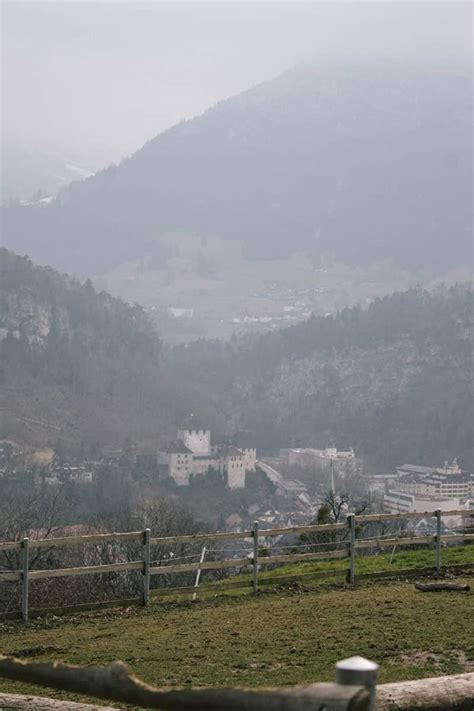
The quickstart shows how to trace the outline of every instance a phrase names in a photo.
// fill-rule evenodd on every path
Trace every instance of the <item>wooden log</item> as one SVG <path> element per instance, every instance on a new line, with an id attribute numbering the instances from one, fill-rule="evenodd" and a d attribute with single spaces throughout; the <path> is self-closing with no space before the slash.
<path id="1" fill-rule="evenodd" d="M 151 538 L 151 545 L 171 545 L 179 543 L 183 544 L 202 543 L 209 541 L 236 540 L 252 538 L 254 532 L 250 531 L 246 531 L 242 532 L 214 533 L 201 534 L 183 535 L 167 537 L 157 537 Z"/>
<path id="2" fill-rule="evenodd" d="M 429 512 L 409 512 L 398 514 L 365 514 L 355 516 L 357 523 L 366 523 L 382 521 L 396 521 L 401 519 L 434 518 L 437 514 L 433 511 Z M 451 516 L 470 516 L 474 515 L 474 509 L 454 509 L 456 510 L 442 511 L 442 517 Z"/>
<path id="3" fill-rule="evenodd" d="M 474 541 L 474 534 L 470 533 L 467 533 L 459 535 L 451 535 L 441 536 L 441 543 L 448 543 L 452 542 L 461 543 L 465 542 L 469 543 Z"/>
<path id="4" fill-rule="evenodd" d="M 112 541 L 143 541 L 144 531 L 135 531 L 133 532 L 107 533 L 105 534 L 90 534 L 78 536 L 70 536 L 46 539 L 30 540 L 29 544 L 30 548 L 45 548 L 53 546 L 72 545 L 70 544 L 100 543 Z"/>
<path id="5" fill-rule="evenodd" d="M 95 602 L 81 603 L 74 605 L 67 605 L 59 607 L 38 608 L 30 609 L 29 613 L 31 618 L 43 617 L 50 615 L 62 616 L 67 615 L 71 615 L 79 612 L 83 612 L 114 608 L 127 608 L 141 605 L 143 599 L 139 598 L 129 598 L 127 599 L 119 599 Z M 8 613 L 0 613 L 0 620 L 12 620 L 21 619 L 21 612 L 15 611 Z"/>
<path id="6" fill-rule="evenodd" d="M 434 536 L 408 536 L 406 537 L 397 537 L 384 539 L 362 540 L 356 541 L 356 549 L 390 547 L 394 545 L 403 546 L 407 546 L 419 544 L 434 544 Z"/>
<path id="7" fill-rule="evenodd" d="M 10 694 L 0 693 L 0 709 L 3 711 L 23 710 L 28 711 L 117 711 L 117 707 L 103 706 L 99 706 L 83 703 L 59 700 L 46 697 L 42 697 L 26 695 Z"/>
<path id="8" fill-rule="evenodd" d="M 334 559 L 347 558 L 347 551 L 343 550 L 339 550 L 337 551 L 331 551 L 312 553 L 275 555 L 259 558 L 259 565 L 263 566 L 267 565 L 318 560 Z"/>
<path id="9" fill-rule="evenodd" d="M 377 711 L 448 711 L 471 711 L 474 707 L 474 673 L 467 673 L 458 675 L 384 684 L 377 686 L 376 697 Z"/>
<path id="10" fill-rule="evenodd" d="M 418 519 L 434 517 L 434 512 L 426 512 L 422 513 L 414 512 L 408 512 L 401 514 L 364 514 L 355 516 L 356 523 L 367 523 L 387 521 L 388 522 L 393 521 L 397 521 L 405 519 Z"/>
<path id="11" fill-rule="evenodd" d="M 22 547 L 22 542 L 20 541 L 15 541 L 13 542 L 0 542 L 0 552 L 5 551 L 16 550 L 20 550 Z"/>
<path id="12" fill-rule="evenodd" d="M 278 535 L 291 534 L 318 533 L 323 533 L 337 530 L 341 530 L 346 528 L 345 524 L 341 523 L 334 523 L 332 524 L 319 524 L 304 526 L 284 527 L 269 529 L 264 529 L 259 531 L 259 535 L 262 537 L 270 537 Z"/>
<path id="13" fill-rule="evenodd" d="M 470 586 L 466 584 L 446 583 L 416 583 L 415 588 L 421 591 L 426 592 L 454 591 L 470 591 Z"/>
<path id="14" fill-rule="evenodd" d="M 161 575 L 173 573 L 188 572 L 192 572 L 199 569 L 204 570 L 223 569 L 247 566 L 251 565 L 251 559 L 247 558 L 240 559 L 231 559 L 215 561 L 208 561 L 185 564 L 168 565 L 153 567 L 149 570 L 151 575 Z"/>
<path id="15" fill-rule="evenodd" d="M 9 657 L 0 656 L 0 676 L 28 683 L 33 683 L 63 690 L 147 708 L 158 708 L 164 711 L 220 711 L 224 709 L 228 711 L 320 711 L 323 707 L 329 711 L 368 711 L 370 699 L 368 691 L 361 686 L 345 686 L 333 683 L 323 683 L 286 690 L 281 689 L 196 688 L 172 690 L 152 688 L 131 674 L 123 663 L 116 662 L 104 667 L 80 667 L 54 662 L 27 662 Z"/>
<path id="16" fill-rule="evenodd" d="M 0 583 L 5 582 L 18 581 L 22 578 L 22 573 L 19 571 L 15 571 L 6 573 L 1 572 L 0 575 Z"/>
<path id="17" fill-rule="evenodd" d="M 38 579 L 60 577 L 65 577 L 79 575 L 129 571 L 134 570 L 143 570 L 144 563 L 141 561 L 136 562 L 108 564 L 92 566 L 74 567 L 62 569 L 40 570 L 34 570 L 29 573 L 30 578 Z"/>
<path id="18" fill-rule="evenodd" d="M 239 589 L 246 589 L 250 590 L 252 587 L 252 580 L 246 581 L 238 581 L 229 585 L 224 585 L 220 583 L 213 583 L 200 585 L 198 589 L 199 595 L 210 593 L 221 593 L 230 592 Z M 159 600 L 161 597 L 173 595 L 178 596 L 192 594 L 197 590 L 192 586 L 180 586 L 182 587 L 156 588 L 151 590 L 150 595 L 151 597 Z"/>

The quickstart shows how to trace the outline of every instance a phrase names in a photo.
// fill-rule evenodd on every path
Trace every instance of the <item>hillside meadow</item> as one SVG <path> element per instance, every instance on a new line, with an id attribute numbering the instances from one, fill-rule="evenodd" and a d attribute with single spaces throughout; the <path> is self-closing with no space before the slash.
<path id="1" fill-rule="evenodd" d="M 0 653 L 41 660 L 53 659 L 76 664 L 105 664 L 120 658 L 144 681 L 157 686 L 285 686 L 333 679 L 335 661 L 358 653 L 381 664 L 381 681 L 386 682 L 465 672 L 474 669 L 474 648 L 471 623 L 474 619 L 473 593 L 421 593 L 414 588 L 414 580 L 399 580 L 356 584 L 352 589 L 343 583 L 317 587 L 297 586 L 265 590 L 257 595 L 217 596 L 211 598 L 168 603 L 153 602 L 149 609 L 131 608 L 79 614 L 68 618 L 51 617 L 24 623 L 5 623 L 1 625 Z M 60 698 L 78 698 L 72 695 L 38 688 L 0 679 L 0 692 L 39 693 Z M 462 584 L 473 580 L 467 573 L 455 579 Z"/>

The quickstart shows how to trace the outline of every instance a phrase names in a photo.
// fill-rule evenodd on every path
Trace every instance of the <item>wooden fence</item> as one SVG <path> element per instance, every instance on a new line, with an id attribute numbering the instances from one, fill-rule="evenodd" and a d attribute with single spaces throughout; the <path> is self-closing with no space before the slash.
<path id="1" fill-rule="evenodd" d="M 289 688 L 195 688 L 159 689 L 148 685 L 132 674 L 123 663 L 117 662 L 101 667 L 94 666 L 80 667 L 57 662 L 25 661 L 0 655 L 0 677 L 89 696 L 143 708 L 160 709 L 164 711 L 220 711 L 224 709 L 231 711 L 340 711 L 426 711 L 445 711 L 450 708 L 459 711 L 472 711 L 474 698 L 473 693 L 474 673 L 377 685 L 379 665 L 362 657 L 352 657 L 336 663 L 335 682 L 323 682 Z M 0 708 L 42 709 L 49 711 L 53 709 L 99 711 L 99 707 L 44 698 L 0 693 Z"/>
<path id="2" fill-rule="evenodd" d="M 167 537 L 153 537 L 149 529 L 134 532 L 95 534 L 34 540 L 26 538 L 20 541 L 0 542 L 0 552 L 21 551 L 22 565 L 20 570 L 0 572 L 0 582 L 17 582 L 21 584 L 21 617 L 27 621 L 29 614 L 29 582 L 42 579 L 118 572 L 141 571 L 143 579 L 141 600 L 118 600 L 94 605 L 103 607 L 123 603 L 148 605 L 152 596 L 176 595 L 195 592 L 191 586 L 151 589 L 151 577 L 198 571 L 250 568 L 252 572 L 251 588 L 255 594 L 259 589 L 259 572 L 263 567 L 299 562 L 339 559 L 348 561 L 348 567 L 299 575 L 293 577 L 329 578 L 345 573 L 349 584 L 355 583 L 357 553 L 365 554 L 369 551 L 398 546 L 433 546 L 435 551 L 435 566 L 431 568 L 418 568 L 396 571 L 396 575 L 419 574 L 442 571 L 442 545 L 449 543 L 472 543 L 474 539 L 472 528 L 474 509 L 455 509 L 457 510 L 416 513 L 361 515 L 349 514 L 345 523 L 261 529 L 256 521 L 251 530 L 225 533 L 208 533 Z M 40 570 L 30 568 L 30 551 L 37 549 L 51 549 L 55 547 L 106 542 L 142 542 L 143 554 L 137 561 Z M 249 554 L 245 557 L 185 563 L 154 565 L 151 556 L 152 546 L 171 546 L 215 542 L 222 543 L 237 540 L 248 540 Z M 321 545 L 343 545 L 342 549 L 304 553 L 294 552 L 296 545 L 287 546 L 293 550 L 289 554 L 263 555 L 262 546 L 267 539 L 293 534 L 300 536 L 319 537 L 343 531 L 344 540 Z M 428 518 L 436 518 L 436 534 L 422 536 L 401 534 L 385 536 L 376 535 L 366 539 L 357 536 L 369 524 L 389 523 Z M 464 533 L 456 535 L 442 535 L 442 517 L 462 517 Z M 236 580 L 230 585 L 206 584 L 200 587 L 201 592 L 224 591 L 250 587 L 249 582 Z M 357 577 L 363 578 L 387 574 L 381 573 L 366 573 Z M 8 617 L 19 616 L 15 612 Z M 270 583 L 279 581 L 275 577 Z"/>

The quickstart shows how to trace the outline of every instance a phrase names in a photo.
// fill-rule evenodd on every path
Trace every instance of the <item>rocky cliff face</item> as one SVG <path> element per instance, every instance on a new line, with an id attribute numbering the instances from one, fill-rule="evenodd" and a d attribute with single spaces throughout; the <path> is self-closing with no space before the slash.
<path id="1" fill-rule="evenodd" d="M 41 303 L 37 301 L 33 293 L 26 291 L 13 293 L 2 293 L 0 307 L 1 315 L 0 340 L 10 336 L 19 339 L 26 339 L 29 344 L 45 345 L 51 330 L 53 316 L 51 304 L 45 302 Z M 66 308 L 55 308 L 55 320 L 59 325 L 62 332 L 69 333 L 69 322 Z"/>

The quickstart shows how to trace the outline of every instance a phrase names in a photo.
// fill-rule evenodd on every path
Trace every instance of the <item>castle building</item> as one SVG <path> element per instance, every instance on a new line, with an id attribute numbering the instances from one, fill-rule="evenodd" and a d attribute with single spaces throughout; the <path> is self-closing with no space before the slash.
<path id="1" fill-rule="evenodd" d="M 199 429 L 189 428 L 179 430 L 176 441 L 169 444 L 165 449 L 158 452 L 157 459 L 159 468 L 176 482 L 180 486 L 189 485 L 191 477 L 205 475 L 211 470 L 218 471 L 225 476 L 228 489 L 237 489 L 245 487 L 245 477 L 248 472 L 255 472 L 256 466 L 256 446 L 243 436 L 237 435 L 233 441 L 240 443 L 242 447 L 231 444 L 211 446 L 211 431 L 207 429 Z"/>
<path id="2" fill-rule="evenodd" d="M 177 436 L 179 441 L 180 441 L 192 452 L 197 455 L 208 455 L 211 450 L 211 431 L 208 429 L 180 429 Z"/>

